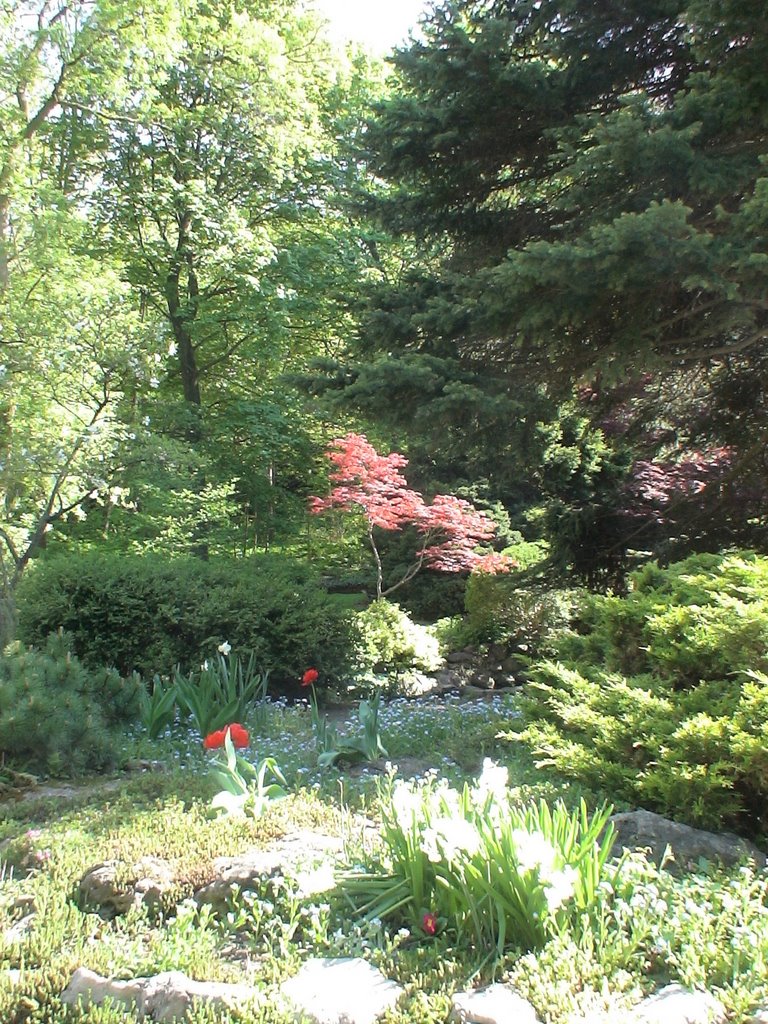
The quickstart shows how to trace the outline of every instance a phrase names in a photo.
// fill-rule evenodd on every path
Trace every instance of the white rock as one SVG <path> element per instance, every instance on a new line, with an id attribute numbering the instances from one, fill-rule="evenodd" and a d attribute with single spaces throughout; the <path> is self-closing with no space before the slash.
<path id="1" fill-rule="evenodd" d="M 628 1017 L 632 1024 L 726 1024 L 726 1011 L 722 1004 L 710 993 L 687 990 L 677 984 L 667 986 L 654 995 L 646 999 L 633 1009 Z"/>
<path id="2" fill-rule="evenodd" d="M 299 869 L 304 870 L 321 861 L 329 862 L 343 851 L 343 842 L 340 838 L 307 830 L 300 830 L 273 842 L 264 848 L 253 848 L 238 856 L 217 858 L 214 862 L 215 877 L 195 893 L 195 899 L 198 904 L 224 905 L 231 896 L 233 889 L 246 890 L 258 890 L 265 879 L 277 873 L 295 875 Z"/>
<path id="3" fill-rule="evenodd" d="M 74 1006 L 80 1003 L 84 1009 L 93 1004 L 99 1005 L 109 998 L 116 1002 L 142 1010 L 143 1006 L 143 993 L 142 982 L 147 979 L 138 979 L 130 981 L 119 981 L 105 978 L 84 967 L 80 967 L 74 973 L 61 997 L 63 1003 Z"/>
<path id="4" fill-rule="evenodd" d="M 32 927 L 36 918 L 35 912 L 26 915 L 3 932 L 3 939 L 5 943 L 10 944 L 23 941 Z"/>
<path id="5" fill-rule="evenodd" d="M 144 980 L 143 990 L 144 994 L 143 1013 L 150 1015 L 156 1022 L 170 1022 L 183 1018 L 191 1007 L 194 1000 L 205 1003 L 217 1008 L 233 1009 L 259 999 L 257 990 L 248 985 L 206 981 L 202 982 L 191 979 L 178 970 L 162 973 Z"/>
<path id="6" fill-rule="evenodd" d="M 221 983 L 196 981 L 177 971 L 123 981 L 108 979 L 82 967 L 76 970 L 61 997 L 64 1004 L 75 1005 L 79 1002 L 85 1008 L 93 1004 L 98 1005 L 108 999 L 134 1008 L 140 1017 L 149 1016 L 156 1022 L 178 1021 L 184 1017 L 195 999 L 216 1007 L 235 1008 L 259 999 L 259 992 L 250 986 Z"/>
<path id="7" fill-rule="evenodd" d="M 315 1024 L 371 1024 L 388 1009 L 394 1006 L 403 991 L 396 983 L 388 980 L 376 969 L 360 958 L 343 958 L 339 959 L 312 959 L 306 962 L 297 975 L 282 985 L 281 992 L 295 1010 L 298 1020 L 304 1015 Z"/>
<path id="8" fill-rule="evenodd" d="M 453 999 L 453 1018 L 461 1024 L 539 1024 L 534 1008 L 528 1001 L 503 984 L 494 984 L 481 989 L 456 994 Z"/>

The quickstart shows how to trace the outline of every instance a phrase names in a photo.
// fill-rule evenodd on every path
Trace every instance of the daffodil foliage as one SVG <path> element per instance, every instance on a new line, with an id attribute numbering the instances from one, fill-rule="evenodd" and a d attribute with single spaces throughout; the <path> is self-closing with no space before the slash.
<path id="1" fill-rule="evenodd" d="M 585 805 L 571 813 L 560 803 L 551 808 L 545 801 L 520 808 L 508 788 L 507 769 L 486 759 L 478 781 L 459 790 L 433 778 L 418 781 L 388 780 L 381 789 L 384 854 L 379 863 L 344 875 L 340 885 L 359 912 L 371 918 L 403 919 L 418 933 L 429 936 L 444 931 L 490 956 L 501 957 L 507 948 L 536 949 L 563 929 L 572 916 L 588 914 L 598 906 L 601 883 L 617 880 L 622 862 L 610 862 L 613 826 L 605 827 L 611 809 L 603 807 L 590 816 Z"/>

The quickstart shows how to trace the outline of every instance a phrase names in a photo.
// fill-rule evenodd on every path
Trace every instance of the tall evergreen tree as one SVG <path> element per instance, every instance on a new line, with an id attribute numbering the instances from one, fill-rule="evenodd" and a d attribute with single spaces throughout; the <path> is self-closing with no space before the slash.
<path id="1" fill-rule="evenodd" d="M 683 541 L 695 544 L 735 539 L 741 527 L 764 526 L 764 513 L 744 506 L 745 495 L 765 492 L 764 469 L 759 460 L 767 433 L 766 384 L 768 178 L 766 174 L 768 15 L 764 5 L 738 0 L 636 0 L 620 5 L 573 0 L 447 0 L 427 20 L 424 39 L 394 56 L 399 88 L 378 110 L 367 137 L 370 167 L 389 188 L 370 204 L 382 221 L 405 237 L 416 238 L 431 255 L 396 285 L 381 284 L 362 334 L 369 350 L 398 353 L 413 365 L 448 359 L 496 401 L 528 402 L 534 393 L 555 401 L 575 399 L 622 461 L 663 459 L 673 464 L 716 442 L 734 449 L 715 487 L 703 469 L 693 490 L 676 495 L 683 502 L 695 495 L 700 521 L 675 526 Z M 628 502 L 632 484 L 611 471 L 587 497 L 567 488 L 554 494 L 577 515 L 586 508 L 598 534 L 617 547 L 646 546 L 651 538 L 626 518 L 607 532 L 604 512 Z M 583 515 L 573 537 L 584 544 L 588 536 Z M 717 539 L 711 525 L 726 525 Z"/>

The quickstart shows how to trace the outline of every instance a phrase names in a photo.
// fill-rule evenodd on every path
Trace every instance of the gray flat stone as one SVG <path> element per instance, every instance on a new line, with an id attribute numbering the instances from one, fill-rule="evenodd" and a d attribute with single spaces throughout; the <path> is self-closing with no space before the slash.
<path id="1" fill-rule="evenodd" d="M 292 1007 L 299 1020 L 303 1014 L 314 1024 L 371 1024 L 395 1004 L 403 991 L 397 984 L 386 979 L 382 973 L 361 958 L 319 959 L 315 958 L 306 962 L 297 975 L 281 985 L 281 993 Z"/>
<path id="2" fill-rule="evenodd" d="M 622 848 L 635 849 L 648 849 L 652 858 L 659 864 L 666 848 L 670 848 L 675 859 L 673 866 L 695 869 L 700 859 L 731 865 L 747 858 L 753 859 L 759 869 L 766 865 L 766 857 L 764 853 L 748 841 L 729 833 L 718 834 L 695 828 L 669 820 L 655 813 L 642 809 L 614 814 L 610 819 L 616 830 L 615 852 L 619 854 Z"/>

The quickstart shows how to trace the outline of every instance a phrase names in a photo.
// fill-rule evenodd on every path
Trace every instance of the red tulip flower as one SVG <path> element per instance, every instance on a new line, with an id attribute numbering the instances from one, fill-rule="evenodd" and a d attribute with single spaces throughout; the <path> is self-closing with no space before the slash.
<path id="1" fill-rule="evenodd" d="M 220 749 L 225 745 L 227 733 L 229 733 L 232 743 L 235 748 L 244 748 L 248 746 L 249 742 L 249 734 L 245 727 L 238 723 L 234 723 L 222 729 L 214 731 L 206 736 L 203 741 L 203 745 L 206 750 Z"/>
<path id="2" fill-rule="evenodd" d="M 314 668 L 310 668 L 303 674 L 301 686 L 306 687 L 313 685 L 319 677 L 318 671 Z"/>
<path id="3" fill-rule="evenodd" d="M 246 728 L 242 725 L 238 723 L 234 723 L 227 727 L 231 737 L 232 742 L 235 748 L 246 748 L 249 744 L 249 734 Z"/>
<path id="4" fill-rule="evenodd" d="M 433 936 L 436 934 L 437 926 L 438 922 L 435 914 L 427 911 L 422 918 L 422 928 L 426 935 Z"/>

